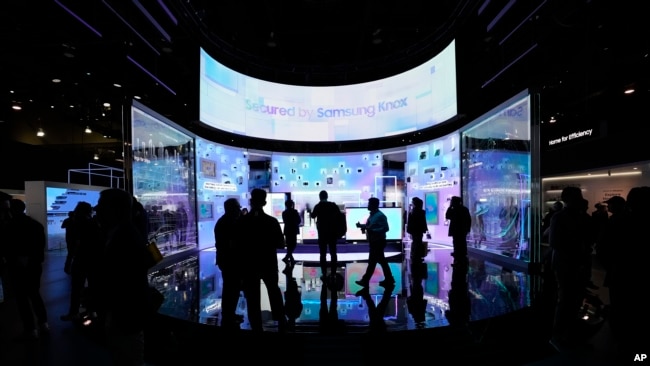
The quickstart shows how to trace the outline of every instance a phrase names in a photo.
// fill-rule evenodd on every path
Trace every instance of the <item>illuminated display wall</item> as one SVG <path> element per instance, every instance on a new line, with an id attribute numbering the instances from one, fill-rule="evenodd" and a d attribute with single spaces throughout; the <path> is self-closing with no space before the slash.
<path id="1" fill-rule="evenodd" d="M 215 128 L 240 135 L 277 140 L 320 141 L 339 141 L 360 140 L 406 133 L 434 126 L 457 115 L 455 41 L 452 41 L 444 50 L 427 62 L 406 72 L 380 80 L 352 85 L 325 87 L 308 87 L 279 84 L 248 77 L 222 65 L 201 49 L 200 54 L 200 122 Z"/>
<path id="2" fill-rule="evenodd" d="M 405 165 L 405 171 L 408 203 L 410 204 L 412 197 L 418 197 L 423 200 L 430 237 L 429 242 L 451 244 L 452 240 L 448 235 L 448 223 L 445 219 L 445 214 L 452 196 L 459 196 L 461 191 L 460 148 L 458 133 L 454 133 L 422 144 L 408 146 L 406 151 L 407 157 Z"/>
<path id="3" fill-rule="evenodd" d="M 132 170 L 133 193 L 146 209 L 149 217 L 149 239 L 155 240 L 162 253 L 166 256 L 197 247 L 195 185 L 195 158 L 193 137 L 169 120 L 134 100 L 131 111 L 133 157 Z"/>
<path id="4" fill-rule="evenodd" d="M 216 143 L 196 137 L 196 152 L 197 170 L 196 174 L 197 188 L 198 228 L 198 244 L 200 249 L 214 246 L 214 226 L 216 222 L 224 213 L 224 202 L 229 198 L 236 198 L 242 207 L 248 207 L 249 177 L 249 170 L 248 159 L 241 148 L 237 148 Z"/>
<path id="5" fill-rule="evenodd" d="M 463 163 L 463 201 L 472 214 L 472 230 L 469 237 L 469 245 L 479 249 L 519 259 L 529 260 L 531 237 L 530 231 L 531 225 L 531 120 L 530 97 L 526 91 L 507 101 L 473 122 L 462 134 L 464 158 Z"/>

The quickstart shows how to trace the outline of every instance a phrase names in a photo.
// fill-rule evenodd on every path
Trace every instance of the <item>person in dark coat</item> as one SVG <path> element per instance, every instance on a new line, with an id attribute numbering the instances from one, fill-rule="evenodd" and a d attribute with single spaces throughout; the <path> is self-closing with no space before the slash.
<path id="1" fill-rule="evenodd" d="M 11 198 L 10 203 L 10 210 L 11 218 L 8 223 L 7 230 L 8 234 L 7 239 L 6 256 L 8 275 L 15 292 L 17 306 L 23 324 L 24 334 L 19 339 L 35 339 L 42 335 L 49 334 L 48 315 L 44 302 L 40 293 L 42 268 L 45 257 L 45 250 L 47 243 L 44 226 L 40 223 L 25 213 L 26 205 L 21 199 Z"/>
<path id="2" fill-rule="evenodd" d="M 301 220 L 300 215 L 295 208 L 294 200 L 290 199 L 285 202 L 285 209 L 282 213 L 282 217 L 284 225 L 283 232 L 284 233 L 287 250 L 286 256 L 282 260 L 291 267 L 295 264 L 295 260 L 293 254 L 297 246 L 297 236 L 299 232 Z"/>
<path id="3" fill-rule="evenodd" d="M 445 217 L 449 222 L 448 236 L 452 237 L 452 241 L 454 250 L 453 255 L 455 259 L 459 259 L 467 257 L 467 236 L 471 229 L 471 216 L 468 208 L 463 205 L 461 198 L 462 197 L 454 196 L 451 199 L 450 206 L 445 213 Z"/>
<path id="4" fill-rule="evenodd" d="M 217 265 L 221 271 L 223 282 L 222 295 L 221 326 L 225 328 L 239 328 L 239 320 L 236 314 L 236 308 L 242 288 L 242 266 L 236 255 L 236 235 L 235 226 L 241 214 L 241 206 L 236 198 L 229 198 L 224 203 L 224 215 L 219 218 L 216 223 L 214 229 L 215 246 L 217 253 Z"/>
<path id="5" fill-rule="evenodd" d="M 250 212 L 237 220 L 236 229 L 237 236 L 235 246 L 238 253 L 237 262 L 247 267 L 243 277 L 243 286 L 246 298 L 248 318 L 252 330 L 256 332 L 263 331 L 261 311 L 260 281 L 263 281 L 267 290 L 273 318 L 277 323 L 278 331 L 287 331 L 287 320 L 285 312 L 283 296 L 278 284 L 279 280 L 277 250 L 285 248 L 284 237 L 281 227 L 277 219 L 265 213 L 263 208 L 266 204 L 266 191 L 256 188 L 251 191 L 250 206 Z"/>
<path id="6" fill-rule="evenodd" d="M 552 217 L 549 232 L 549 243 L 552 250 L 552 266 L 557 285 L 557 299 L 552 330 L 551 345 L 561 351 L 578 343 L 579 312 L 586 293 L 587 280 L 584 275 L 585 257 L 586 248 L 594 244 L 594 235 L 591 217 L 587 212 L 581 189 L 577 187 L 565 187 L 561 194 L 561 199 L 564 203 L 564 208 Z"/>

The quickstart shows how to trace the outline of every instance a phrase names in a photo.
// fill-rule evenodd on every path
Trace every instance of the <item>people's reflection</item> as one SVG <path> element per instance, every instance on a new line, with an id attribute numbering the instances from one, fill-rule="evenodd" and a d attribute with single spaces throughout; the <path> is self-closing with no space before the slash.
<path id="1" fill-rule="evenodd" d="M 365 300 L 368 311 L 370 331 L 377 332 L 382 332 L 386 331 L 386 326 L 384 318 L 387 306 L 391 298 L 392 291 L 393 291 L 395 287 L 394 285 L 386 287 L 381 295 L 381 300 L 376 305 L 371 296 L 368 288 L 363 288 L 355 294 L 361 297 Z"/>
<path id="2" fill-rule="evenodd" d="M 283 271 L 285 275 L 286 285 L 286 289 L 284 293 L 285 307 L 285 311 L 288 322 L 288 331 L 295 331 L 295 327 L 296 321 L 301 315 L 303 308 L 301 297 L 296 278 L 292 276 L 295 264 L 295 260 L 287 262 Z"/>
<path id="3" fill-rule="evenodd" d="M 340 274 L 335 272 L 335 273 L 325 278 L 327 283 L 323 283 L 321 287 L 320 304 L 319 319 L 321 331 L 326 332 L 336 332 L 341 330 L 342 325 L 338 317 L 338 293 L 343 287 L 343 278 Z M 328 293 L 330 298 L 328 304 Z"/>
<path id="4" fill-rule="evenodd" d="M 452 265 L 453 269 L 452 275 L 451 288 L 449 291 L 449 309 L 446 314 L 447 318 L 451 326 L 464 326 L 468 325 L 470 317 L 470 304 L 467 277 L 469 262 L 467 257 L 455 257 L 454 262 Z"/>

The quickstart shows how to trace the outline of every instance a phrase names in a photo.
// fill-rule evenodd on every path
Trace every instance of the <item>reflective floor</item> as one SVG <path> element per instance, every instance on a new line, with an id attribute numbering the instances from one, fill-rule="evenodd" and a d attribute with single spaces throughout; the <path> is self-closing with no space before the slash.
<path id="1" fill-rule="evenodd" d="M 335 333 L 325 332 L 304 314 L 296 333 L 274 336 L 274 326 L 270 321 L 264 342 L 251 343 L 252 355 L 267 354 L 291 365 L 369 365 L 418 362 L 424 357 L 452 357 L 456 364 L 499 365 L 611 365 L 628 364 L 614 355 L 611 336 L 607 322 L 594 328 L 594 334 L 588 337 L 588 346 L 574 351 L 558 353 L 548 345 L 548 321 L 539 301 L 528 307 L 499 316 L 473 321 L 461 327 L 439 325 L 445 321 L 444 312 L 440 318 L 429 305 L 424 329 L 415 329 L 403 332 L 397 330 L 416 328 L 405 305 L 409 290 L 406 284 L 407 293 L 382 297 L 376 294 L 358 297 L 350 304 L 363 305 L 366 312 L 382 308 L 382 299 L 389 299 L 382 315 L 388 332 L 380 332 L 378 337 L 372 337 L 373 329 L 362 313 L 355 310 L 341 311 L 337 300 L 337 314 L 342 319 L 364 319 L 359 321 L 341 321 L 346 329 Z M 224 337 L 218 325 L 210 325 L 210 321 L 218 320 L 218 307 L 210 309 L 205 304 L 218 290 L 219 280 L 214 280 L 215 287 L 208 286 L 211 282 L 197 280 L 217 275 L 214 264 L 214 252 L 206 251 L 186 258 L 157 272 L 155 279 L 160 285 L 167 283 L 166 303 L 161 310 L 174 316 L 162 315 L 160 327 L 149 333 L 145 355 L 148 365 L 202 365 L 207 357 L 215 362 L 224 356 L 223 341 L 246 341 L 251 339 Z M 101 335 L 71 322 L 63 322 L 58 317 L 68 311 L 70 279 L 62 270 L 65 259 L 65 251 L 49 251 L 45 262 L 41 290 L 49 314 L 50 334 L 29 342 L 17 342 L 15 337 L 23 332 L 15 303 L 10 296 L 0 303 L 0 366 L 42 365 L 48 366 L 73 365 L 109 365 L 108 352 Z M 468 279 L 474 277 L 472 288 L 472 318 L 484 317 L 529 300 L 519 295 L 519 277 L 487 260 L 471 259 L 478 270 L 469 271 Z M 448 249 L 438 248 L 429 253 L 430 262 L 440 261 L 449 255 Z M 427 298 L 430 303 L 444 297 L 444 275 L 439 284 L 438 296 Z M 602 285 L 603 271 L 594 265 L 594 283 Z M 608 301 L 606 288 L 600 287 L 598 293 L 604 301 Z M 204 293 L 202 310 L 190 304 L 199 304 Z M 238 353 L 239 360 L 247 361 L 246 354 Z M 397 316 L 393 318 L 396 300 Z M 506 300 L 498 301 L 500 294 Z M 308 268 L 309 260 L 302 264 Z M 315 300 L 303 299 L 305 303 Z M 406 272 L 402 278 L 409 278 Z"/>
<path id="2" fill-rule="evenodd" d="M 406 242 L 402 251 L 401 245 L 386 248 L 386 256 L 397 285 L 392 289 L 383 289 L 378 283 L 384 278 L 380 265 L 376 268 L 366 293 L 356 283 L 367 268 L 367 246 L 353 244 L 341 246 L 338 256 L 338 270 L 342 283 L 336 292 L 333 287 L 322 283 L 318 260 L 317 245 L 300 245 L 294 256 L 296 264 L 290 269 L 282 260 L 284 253 L 278 252 L 278 269 L 286 274 L 280 274 L 279 286 L 283 293 L 287 290 L 287 283 L 296 280 L 303 310 L 295 320 L 297 330 L 310 331 L 325 318 L 342 322 L 354 329 L 363 331 L 377 319 L 381 319 L 381 326 L 390 331 L 440 327 L 450 325 L 447 316 L 455 268 L 451 246 L 431 244 L 424 262 L 427 277 L 422 281 L 424 316 L 414 318 L 409 303 L 413 300 L 410 255 L 410 244 Z M 151 274 L 150 282 L 165 294 L 165 302 L 160 310 L 163 314 L 186 320 L 209 324 L 220 325 L 222 279 L 220 271 L 215 265 L 216 253 L 213 249 L 206 249 L 177 262 L 169 264 Z M 530 280 L 527 274 L 470 254 L 468 270 L 462 278 L 467 280 L 469 308 L 468 319 L 473 321 L 501 315 L 530 306 Z M 265 287 L 261 282 L 262 306 L 267 331 L 276 330 L 271 314 Z M 241 295 L 236 312 L 243 318 L 242 329 L 249 329 L 246 311 L 246 299 Z"/>

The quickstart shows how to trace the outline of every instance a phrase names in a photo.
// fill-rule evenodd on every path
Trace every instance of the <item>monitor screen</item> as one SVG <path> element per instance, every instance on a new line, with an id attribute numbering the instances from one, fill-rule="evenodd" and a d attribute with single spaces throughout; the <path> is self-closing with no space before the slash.
<path id="1" fill-rule="evenodd" d="M 365 207 L 348 207 L 345 209 L 347 226 L 346 239 L 348 241 L 367 241 L 366 235 L 362 233 L 360 229 L 356 227 L 356 223 L 358 222 L 362 224 L 366 222 L 369 215 L 369 210 Z M 402 226 L 403 218 L 403 211 L 401 207 L 383 207 L 379 209 L 387 217 L 389 228 L 389 230 L 386 234 L 386 239 L 390 241 L 401 240 L 403 236 L 403 230 Z"/>

